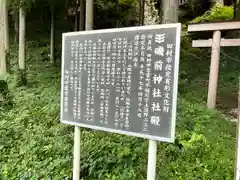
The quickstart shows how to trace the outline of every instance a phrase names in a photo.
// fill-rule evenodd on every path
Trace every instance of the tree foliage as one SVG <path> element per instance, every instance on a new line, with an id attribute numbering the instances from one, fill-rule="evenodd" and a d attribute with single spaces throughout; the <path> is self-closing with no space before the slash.
<path id="1" fill-rule="evenodd" d="M 139 16 L 139 1 L 135 0 L 120 0 L 117 5 L 116 1 L 112 0 L 98 0 L 100 1 L 96 1 L 96 9 L 95 18 L 96 28 L 109 28 L 116 27 L 116 22 L 117 18 L 120 22 L 120 27 L 133 26 L 137 24 L 138 24 Z"/>
<path id="2" fill-rule="evenodd" d="M 203 15 L 196 18 L 191 22 L 203 22 L 216 21 L 229 20 L 233 19 L 234 15 L 234 11 L 233 6 L 225 6 L 221 4 L 215 4 L 210 10 L 206 11 Z"/>
<path id="3" fill-rule="evenodd" d="M 9 2 L 10 10 L 11 8 L 13 12 L 14 10 L 14 12 L 19 10 L 20 7 L 23 7 L 26 12 L 28 12 L 32 9 L 31 8 L 35 2 L 35 0 L 11 0 L 7 1 Z"/>

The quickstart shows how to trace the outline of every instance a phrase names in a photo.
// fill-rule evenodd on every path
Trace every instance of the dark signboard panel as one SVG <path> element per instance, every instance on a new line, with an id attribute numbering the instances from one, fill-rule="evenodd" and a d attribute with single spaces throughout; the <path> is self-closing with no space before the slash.
<path id="1" fill-rule="evenodd" d="M 175 134 L 178 74 L 181 24 L 172 24 L 160 25 L 100 30 L 64 33 L 62 41 L 63 46 L 62 51 L 62 72 L 61 105 L 61 122 L 64 123 L 101 130 L 146 138 L 160 141 L 173 142 Z"/>

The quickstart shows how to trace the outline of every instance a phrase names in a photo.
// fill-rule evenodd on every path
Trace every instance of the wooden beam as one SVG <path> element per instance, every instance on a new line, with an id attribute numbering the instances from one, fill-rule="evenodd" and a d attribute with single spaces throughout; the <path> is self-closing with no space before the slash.
<path id="1" fill-rule="evenodd" d="M 213 41 L 214 40 L 210 39 L 208 40 L 193 40 L 192 43 L 192 47 L 212 47 Z M 240 46 L 240 39 L 226 39 L 222 38 L 221 41 L 220 46 L 224 47 L 229 46 Z"/>
<path id="2" fill-rule="evenodd" d="M 212 39 L 208 39 L 210 40 L 193 40 L 192 43 L 192 47 L 211 47 L 212 45 Z"/>
<path id="3" fill-rule="evenodd" d="M 223 30 L 233 30 L 240 29 L 240 21 L 233 21 L 231 22 L 224 22 L 210 23 L 194 24 L 189 24 L 188 27 L 188 32 L 206 31 L 210 31 Z"/>

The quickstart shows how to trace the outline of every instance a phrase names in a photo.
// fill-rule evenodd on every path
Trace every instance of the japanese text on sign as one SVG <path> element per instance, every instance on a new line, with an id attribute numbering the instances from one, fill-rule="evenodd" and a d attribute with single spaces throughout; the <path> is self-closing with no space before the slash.
<path id="1" fill-rule="evenodd" d="M 180 31 L 180 24 L 164 25 L 148 26 L 129 28 L 123 28 L 111 30 L 101 30 L 82 32 L 67 33 L 63 35 L 62 78 L 61 107 L 61 122 L 69 124 L 136 136 L 163 141 L 172 142 L 174 138 L 177 90 L 177 85 L 179 53 Z"/>

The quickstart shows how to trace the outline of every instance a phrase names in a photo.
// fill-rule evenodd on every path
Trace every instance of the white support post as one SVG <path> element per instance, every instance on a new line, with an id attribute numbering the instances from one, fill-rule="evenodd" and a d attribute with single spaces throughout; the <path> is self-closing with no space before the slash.
<path id="1" fill-rule="evenodd" d="M 76 126 L 75 125 L 74 140 L 74 152 L 73 169 L 73 180 L 80 180 L 80 127 Z M 93 0 L 86 0 L 86 30 L 92 30 L 93 26 Z M 81 5 L 83 5 L 83 0 L 80 0 Z M 81 22 L 83 21 L 82 17 L 84 16 L 80 17 Z M 83 30 L 83 27 L 81 27 L 81 30 Z M 83 24 L 82 22 L 81 25 Z M 83 11 L 83 8 L 82 9 Z"/>
<path id="2" fill-rule="evenodd" d="M 147 176 L 147 180 L 155 180 L 156 174 L 156 164 L 157 148 L 157 142 L 153 140 L 149 140 L 149 144 L 148 157 L 148 161 Z"/>
<path id="3" fill-rule="evenodd" d="M 212 50 L 211 59 L 210 71 L 209 80 L 208 92 L 207 107 L 211 109 L 214 109 L 216 105 L 216 96 L 217 92 L 218 74 L 219 68 L 220 52 L 221 34 L 221 32 L 219 31 L 214 31 L 213 36 Z"/>
<path id="4" fill-rule="evenodd" d="M 239 79 L 239 87 L 238 102 L 238 114 L 237 127 L 236 125 L 237 129 L 236 132 L 237 138 L 236 136 L 237 141 L 236 148 L 236 155 L 235 159 L 236 157 L 235 172 L 235 180 L 240 180 L 240 76 Z"/>
<path id="5" fill-rule="evenodd" d="M 80 127 L 75 126 L 74 137 L 74 153 L 73 168 L 73 180 L 80 180 Z"/>

